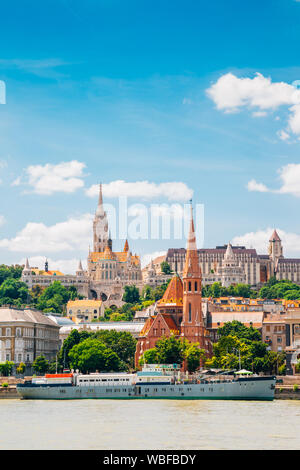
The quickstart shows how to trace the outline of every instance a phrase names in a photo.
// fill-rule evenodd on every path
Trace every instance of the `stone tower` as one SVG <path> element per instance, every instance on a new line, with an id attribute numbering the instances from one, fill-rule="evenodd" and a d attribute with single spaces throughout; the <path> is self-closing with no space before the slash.
<path id="1" fill-rule="evenodd" d="M 111 245 L 111 242 L 108 230 L 108 224 L 107 215 L 103 208 L 102 185 L 100 183 L 99 191 L 99 195 L 98 204 L 95 215 L 93 225 L 93 234 L 94 248 L 94 252 L 104 252 L 105 248 L 108 244 Z"/>
<path id="2" fill-rule="evenodd" d="M 192 208 L 191 205 L 191 216 L 185 263 L 182 279 L 183 279 L 183 317 L 181 325 L 181 336 L 192 342 L 200 342 L 200 348 L 204 348 L 204 328 L 202 312 L 202 276 L 198 256 Z"/>
<path id="3" fill-rule="evenodd" d="M 269 256 L 272 261 L 273 261 L 274 265 L 275 269 L 276 268 L 278 260 L 278 259 L 283 257 L 283 252 L 281 240 L 279 236 L 278 235 L 276 230 L 274 230 L 272 236 L 270 237 L 269 244 Z"/>

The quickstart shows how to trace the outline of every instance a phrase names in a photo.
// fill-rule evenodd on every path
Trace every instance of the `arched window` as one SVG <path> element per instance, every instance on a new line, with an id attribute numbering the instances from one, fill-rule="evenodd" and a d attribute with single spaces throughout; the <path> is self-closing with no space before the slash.
<path id="1" fill-rule="evenodd" d="M 189 310 L 188 315 L 189 313 L 188 321 L 191 322 L 192 320 L 192 312 L 191 303 L 189 303 Z"/>
<path id="2" fill-rule="evenodd" d="M 195 281 L 195 291 L 196 293 L 198 289 L 197 285 L 197 281 Z"/>
<path id="3" fill-rule="evenodd" d="M 188 291 L 191 292 L 191 283 L 189 280 L 188 285 Z"/>

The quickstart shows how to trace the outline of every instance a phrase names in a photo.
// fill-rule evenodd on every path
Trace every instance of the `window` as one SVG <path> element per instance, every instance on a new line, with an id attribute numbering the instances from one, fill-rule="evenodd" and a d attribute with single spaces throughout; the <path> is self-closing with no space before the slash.
<path id="1" fill-rule="evenodd" d="M 189 303 L 189 310 L 188 315 L 189 313 L 188 321 L 191 322 L 192 320 L 192 316 L 191 303 Z"/>
<path id="2" fill-rule="evenodd" d="M 196 293 L 198 289 L 197 285 L 197 281 L 195 281 L 195 291 Z"/>
<path id="3" fill-rule="evenodd" d="M 11 336 L 11 328 L 6 328 L 6 336 Z"/>
<path id="4" fill-rule="evenodd" d="M 191 283 L 189 280 L 188 285 L 188 291 L 191 292 Z"/>

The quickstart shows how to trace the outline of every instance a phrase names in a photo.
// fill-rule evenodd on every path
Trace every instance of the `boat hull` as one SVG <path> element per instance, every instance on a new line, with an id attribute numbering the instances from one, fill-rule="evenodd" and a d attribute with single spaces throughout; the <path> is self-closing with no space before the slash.
<path id="1" fill-rule="evenodd" d="M 276 377 L 258 377 L 251 379 L 241 379 L 231 382 L 204 383 L 196 384 L 143 384 L 128 386 L 76 386 L 60 385 L 56 386 L 42 385 L 25 385 L 21 384 L 17 386 L 17 390 L 20 397 L 24 399 L 58 399 L 62 400 L 71 399 L 165 399 L 204 400 L 273 400 L 276 380 Z"/>

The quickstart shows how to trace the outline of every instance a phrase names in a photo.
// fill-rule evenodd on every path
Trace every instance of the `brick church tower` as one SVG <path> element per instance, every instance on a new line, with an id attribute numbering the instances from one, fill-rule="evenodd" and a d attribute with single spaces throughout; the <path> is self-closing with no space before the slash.
<path id="1" fill-rule="evenodd" d="M 198 256 L 193 216 L 192 205 L 191 206 L 191 216 L 189 232 L 187 243 L 187 248 L 185 264 L 182 278 L 183 280 L 183 316 L 181 326 L 181 336 L 192 342 L 198 342 L 201 348 L 207 349 L 205 338 L 206 334 L 203 320 L 202 309 L 202 276 Z"/>

